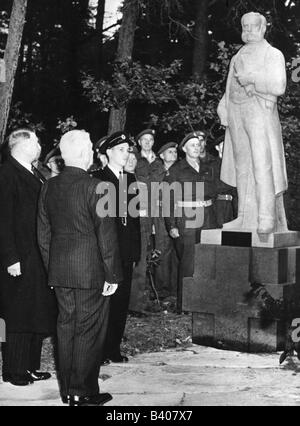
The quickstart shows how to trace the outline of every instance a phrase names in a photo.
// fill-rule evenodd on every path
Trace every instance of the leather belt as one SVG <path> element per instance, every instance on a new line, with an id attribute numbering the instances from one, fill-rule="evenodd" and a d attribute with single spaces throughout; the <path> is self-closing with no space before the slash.
<path id="1" fill-rule="evenodd" d="M 233 201 L 233 196 L 228 194 L 218 194 L 217 199 L 217 200 L 228 201 Z"/>
<path id="2" fill-rule="evenodd" d="M 177 205 L 178 205 L 179 208 L 198 208 L 209 207 L 213 205 L 213 201 L 210 199 L 211 200 L 199 201 L 178 201 Z"/>

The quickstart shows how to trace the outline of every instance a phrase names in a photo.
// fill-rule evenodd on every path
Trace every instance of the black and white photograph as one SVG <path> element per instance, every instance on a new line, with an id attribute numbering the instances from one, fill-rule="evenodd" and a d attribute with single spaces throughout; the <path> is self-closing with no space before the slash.
<path id="1" fill-rule="evenodd" d="M 195 420 L 197 407 L 232 406 L 300 406 L 300 0 L 0 0 L 0 406 L 103 407 L 99 420 L 132 424 L 167 422 L 189 423 Z"/>

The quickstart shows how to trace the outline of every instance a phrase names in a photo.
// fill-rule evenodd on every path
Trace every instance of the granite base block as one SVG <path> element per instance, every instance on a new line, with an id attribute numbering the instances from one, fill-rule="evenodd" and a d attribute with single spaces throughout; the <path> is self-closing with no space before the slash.
<path id="1" fill-rule="evenodd" d="M 266 318 L 266 309 L 263 305 L 261 297 L 254 297 L 251 284 L 261 284 L 273 299 L 281 302 L 288 308 L 295 305 L 295 300 L 300 300 L 300 247 L 290 247 L 273 249 L 203 245 L 198 247 L 195 252 L 195 271 L 193 276 L 185 278 L 183 282 L 183 311 L 193 312 L 193 342 L 201 344 L 235 350 L 269 352 L 277 351 L 283 349 L 287 329 L 289 325 L 283 318 Z M 196 256 L 202 256 L 203 262 Z"/>

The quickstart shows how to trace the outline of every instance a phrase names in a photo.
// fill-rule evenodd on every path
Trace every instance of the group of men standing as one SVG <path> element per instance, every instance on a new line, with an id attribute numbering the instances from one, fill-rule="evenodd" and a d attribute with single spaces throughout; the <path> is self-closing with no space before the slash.
<path id="1" fill-rule="evenodd" d="M 46 181 L 34 166 L 40 155 L 41 149 L 36 133 L 26 129 L 20 129 L 9 136 L 9 158 L 0 168 L 0 315 L 7 323 L 7 340 L 3 347 L 3 381 L 19 386 L 26 386 L 36 381 L 49 379 L 51 374 L 39 371 L 43 338 L 56 334 L 58 341 L 58 366 L 62 400 L 72 406 L 83 405 L 100 405 L 110 400 L 112 395 L 99 393 L 98 378 L 101 364 L 129 361 L 120 348 L 125 328 L 128 309 L 143 313 L 149 296 L 147 285 L 147 259 L 154 247 L 161 255 L 155 272 L 156 284 L 160 297 L 178 296 L 178 309 L 181 310 L 182 278 L 188 271 L 194 246 L 200 239 L 201 229 L 222 226 L 218 221 L 217 202 L 233 201 L 233 195 L 221 193 L 218 159 L 209 155 L 205 150 L 206 140 L 204 132 L 193 132 L 185 137 L 179 147 L 186 157 L 178 162 L 178 146 L 176 142 L 170 142 L 161 147 L 156 156 L 153 150 L 155 132 L 148 128 L 137 136 L 137 147 L 125 132 L 117 132 L 96 143 L 96 150 L 103 164 L 91 172 L 94 152 L 89 134 L 79 130 L 70 131 L 61 138 L 59 163 L 50 167 L 52 157 L 48 155 L 47 162 L 52 176 Z M 202 183 L 204 190 L 199 198 L 194 189 L 180 200 L 170 199 L 170 215 L 165 218 L 163 190 L 153 194 L 153 183 Z M 103 183 L 114 186 L 115 194 L 115 215 L 103 215 L 98 207 L 102 196 Z M 186 217 L 176 217 L 175 211 L 180 203 L 184 210 L 202 208 L 204 212 L 204 221 L 191 230 L 186 225 Z M 129 206 L 135 195 L 128 188 L 135 184 L 138 194 L 147 188 L 148 198 L 141 197 L 138 204 L 138 215 L 132 215 Z M 224 221 L 233 219 L 232 207 L 228 216 Z M 64 168 L 58 167 L 63 159 Z"/>
<path id="2" fill-rule="evenodd" d="M 233 219 L 237 208 L 237 198 L 235 189 L 220 181 L 221 156 L 215 156 L 208 153 L 206 148 L 207 140 L 205 133 L 201 131 L 191 132 L 183 139 L 179 145 L 174 141 L 168 142 L 159 148 L 156 155 L 153 149 L 155 142 L 155 131 L 151 129 L 145 129 L 136 137 L 134 144 L 130 138 L 126 141 L 121 139 L 117 143 L 127 147 L 129 151 L 126 164 L 119 164 L 119 168 L 123 167 L 126 173 L 133 176 L 138 183 L 140 193 L 146 193 L 146 197 L 141 197 L 140 202 L 139 220 L 140 236 L 140 257 L 136 257 L 131 281 L 130 302 L 129 307 L 131 311 L 142 314 L 147 312 L 150 288 L 147 275 L 150 259 L 154 249 L 159 254 L 154 271 L 155 284 L 160 300 L 171 296 L 177 298 L 177 309 L 181 313 L 182 303 L 182 277 L 189 271 L 195 243 L 200 242 L 201 229 L 216 228 Z M 107 171 L 116 160 L 108 152 L 104 137 L 96 145 L 96 150 L 102 166 L 92 172 L 93 176 L 110 181 Z M 175 182 L 183 187 L 180 196 L 184 199 L 178 200 L 170 199 L 170 212 L 165 212 L 165 205 L 169 202 L 164 197 L 164 184 L 171 185 Z M 184 218 L 184 212 L 190 208 L 192 214 L 199 206 L 204 216 L 204 221 L 192 230 L 187 227 Z M 190 183 L 193 187 L 190 195 L 184 193 L 184 183 Z M 180 218 L 176 216 L 177 203 L 181 203 L 183 214 Z M 201 184 L 204 192 L 198 196 L 196 189 L 196 184 Z M 111 136 L 116 138 L 127 137 L 121 132 Z M 132 177 L 128 182 L 127 191 L 132 181 Z M 127 239 L 126 247 L 133 242 Z M 178 156 L 184 157 L 178 162 Z"/>

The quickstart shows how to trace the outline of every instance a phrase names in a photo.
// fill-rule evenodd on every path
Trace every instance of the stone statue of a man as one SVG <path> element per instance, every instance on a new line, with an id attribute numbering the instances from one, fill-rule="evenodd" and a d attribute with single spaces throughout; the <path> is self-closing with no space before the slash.
<path id="1" fill-rule="evenodd" d="M 226 91 L 218 107 L 218 113 L 222 124 L 227 127 L 224 148 L 221 178 L 225 183 L 237 187 L 239 200 L 238 219 L 224 225 L 224 229 L 245 230 L 255 230 L 261 234 L 267 234 L 287 231 L 287 226 L 282 195 L 287 189 L 287 177 L 281 129 L 277 107 L 277 97 L 284 94 L 286 87 L 286 74 L 285 61 L 282 53 L 270 45 L 264 38 L 267 25 L 265 17 L 258 13 L 251 12 L 244 15 L 242 19 L 242 39 L 245 44 L 233 58 L 231 62 Z"/>

